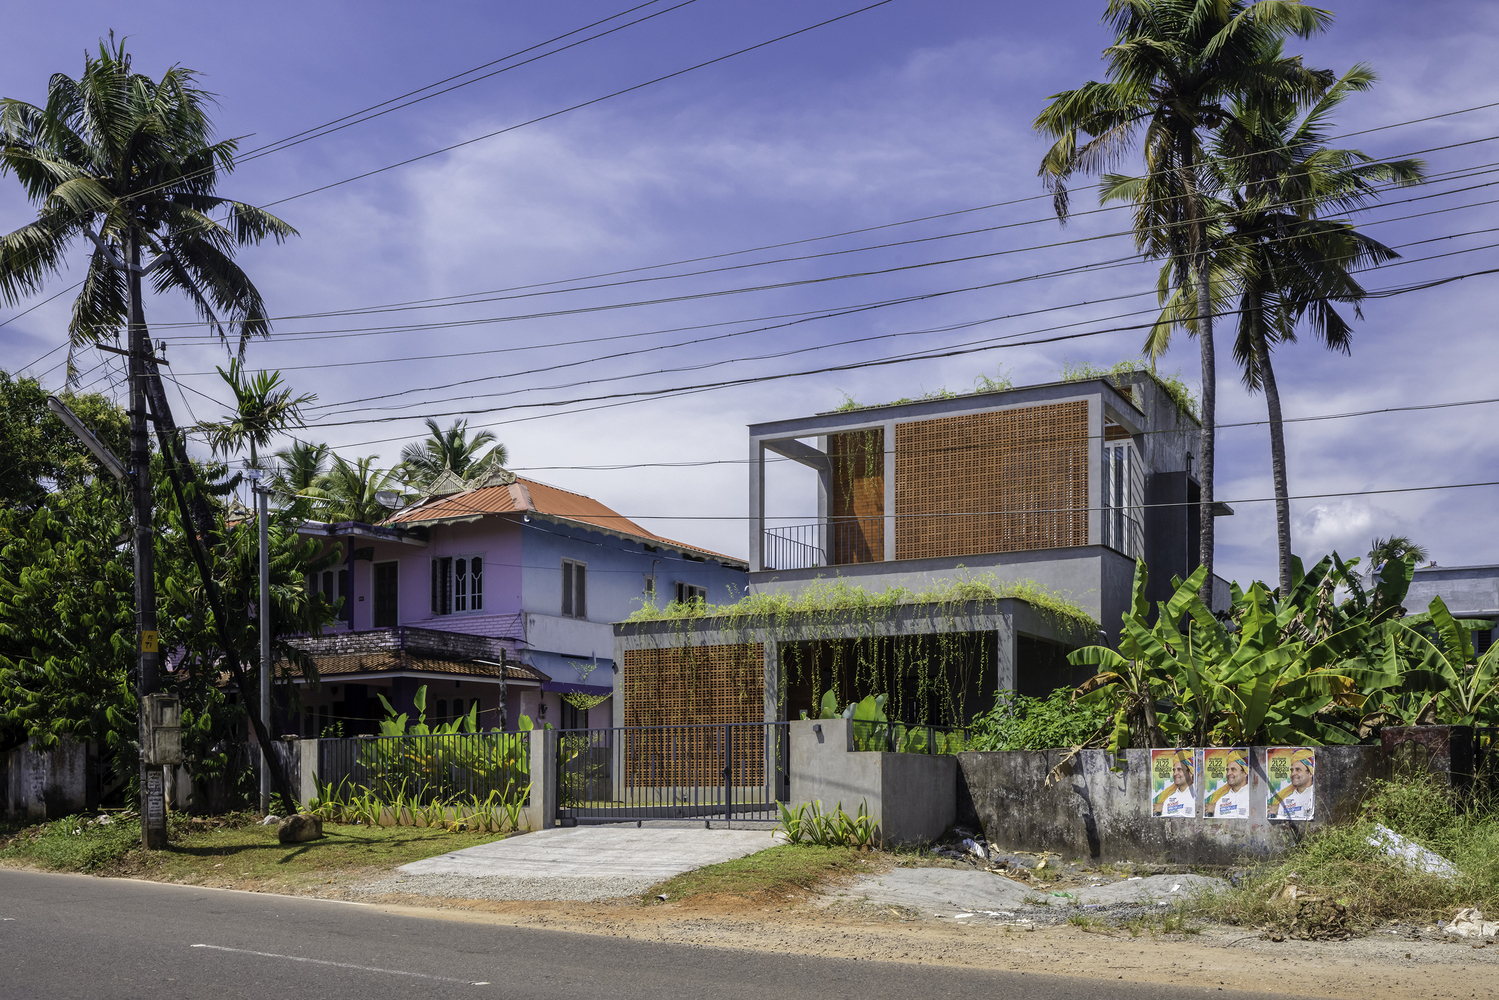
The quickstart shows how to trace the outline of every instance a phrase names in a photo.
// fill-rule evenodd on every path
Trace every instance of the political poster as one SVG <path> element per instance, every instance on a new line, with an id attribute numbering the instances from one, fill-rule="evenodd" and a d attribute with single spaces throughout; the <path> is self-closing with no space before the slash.
<path id="1" fill-rule="evenodd" d="M 1314 818 L 1315 753 L 1312 747 L 1273 747 L 1266 750 L 1266 773 L 1268 781 L 1267 806 L 1267 819 L 1310 820 Z"/>
<path id="2" fill-rule="evenodd" d="M 1206 748 L 1203 752 L 1203 814 L 1205 818 L 1226 819 L 1248 819 L 1250 803 L 1250 752 L 1248 748 L 1235 747 L 1231 748 Z"/>
<path id="3" fill-rule="evenodd" d="M 1151 751 L 1152 815 L 1164 818 L 1193 818 L 1197 816 L 1196 799 L 1196 777 L 1199 769 L 1197 751 L 1188 748 L 1171 750 L 1157 749 Z"/>

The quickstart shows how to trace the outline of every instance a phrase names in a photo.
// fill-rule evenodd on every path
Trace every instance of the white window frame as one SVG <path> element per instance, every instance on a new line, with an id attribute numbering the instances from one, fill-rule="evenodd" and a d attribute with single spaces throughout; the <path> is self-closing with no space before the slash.
<path id="1" fill-rule="evenodd" d="M 432 592 L 431 614 L 436 617 L 482 613 L 484 598 L 483 579 L 487 561 L 485 553 L 476 552 L 432 557 Z M 472 568 L 476 559 L 481 566 L 476 574 Z"/>
<path id="2" fill-rule="evenodd" d="M 1103 544 L 1133 558 L 1143 557 L 1142 503 L 1144 498 L 1143 468 L 1138 451 L 1130 439 L 1105 441 L 1102 454 L 1101 485 L 1101 537 Z"/>

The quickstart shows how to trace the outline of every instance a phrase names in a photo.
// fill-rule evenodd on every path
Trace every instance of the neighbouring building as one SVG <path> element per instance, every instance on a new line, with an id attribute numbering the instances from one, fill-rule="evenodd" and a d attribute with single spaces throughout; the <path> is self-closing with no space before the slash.
<path id="1" fill-rule="evenodd" d="M 1404 604 L 1411 613 L 1425 611 L 1434 597 L 1440 596 L 1455 617 L 1463 619 L 1477 619 L 1495 622 L 1497 627 L 1471 632 L 1476 654 L 1481 655 L 1490 648 L 1499 636 L 1499 565 L 1486 565 L 1451 567 L 1438 566 L 1434 563 L 1425 567 L 1417 567 Z"/>
<path id="2" fill-rule="evenodd" d="M 344 565 L 308 580 L 309 588 L 341 603 L 342 622 L 323 634 L 295 641 L 316 662 L 321 683 L 312 687 L 298 678 L 295 711 L 282 707 L 280 730 L 301 735 L 373 732 L 383 711 L 378 694 L 400 711 L 410 711 L 417 688 L 426 685 L 428 722 L 459 718 L 477 703 L 481 728 L 514 729 L 522 712 L 536 723 L 569 729 L 609 723 L 616 668 L 610 623 L 626 618 L 643 605 L 686 597 L 733 600 L 743 592 L 747 565 L 742 560 L 658 536 L 596 500 L 496 469 L 475 482 L 445 475 L 421 501 L 394 512 L 381 524 L 306 522 L 300 533 L 342 546 Z"/>
<path id="3" fill-rule="evenodd" d="M 1138 558 L 1152 569 L 1148 597 L 1169 596 L 1172 575 L 1185 577 L 1197 567 L 1199 487 L 1193 471 L 1201 430 L 1188 400 L 1148 372 L 855 408 L 749 426 L 749 591 L 763 602 L 741 614 L 616 624 L 616 726 L 664 721 L 761 722 L 814 713 L 820 692 L 833 689 L 844 702 L 872 690 L 887 694 L 887 715 L 911 722 L 964 726 L 1003 690 L 1039 695 L 1086 675 L 1066 662 L 1068 650 L 1102 640 L 1115 644 Z M 816 474 L 802 477 L 816 492 L 816 519 L 793 524 L 766 509 L 768 479 L 787 468 L 786 459 Z M 1226 609 L 1230 588 L 1215 577 L 1213 604 Z M 776 596 L 789 599 L 792 610 L 766 611 Z M 908 598 L 898 602 L 877 599 L 903 588 Z"/>

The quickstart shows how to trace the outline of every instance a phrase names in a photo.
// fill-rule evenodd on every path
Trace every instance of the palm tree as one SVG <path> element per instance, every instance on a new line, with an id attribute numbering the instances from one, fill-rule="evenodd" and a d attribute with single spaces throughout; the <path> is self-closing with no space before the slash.
<path id="1" fill-rule="evenodd" d="M 491 431 L 481 431 L 468 438 L 467 420 L 456 420 L 445 432 L 432 418 L 426 418 L 429 435 L 425 441 L 409 443 L 402 450 L 400 468 L 413 486 L 421 487 L 430 484 L 445 471 L 451 471 L 462 479 L 481 469 L 508 462 L 508 450 Z M 483 448 L 491 443 L 495 446 L 481 459 L 475 459 Z"/>
<path id="2" fill-rule="evenodd" d="M 1376 578 L 1386 563 L 1400 559 L 1409 559 L 1418 564 L 1429 559 L 1429 551 L 1408 536 L 1397 535 L 1386 538 L 1376 538 L 1372 541 L 1369 553 L 1369 574 L 1371 582 Z"/>
<path id="3" fill-rule="evenodd" d="M 327 472 L 330 450 L 327 444 L 296 441 L 291 447 L 275 452 L 276 466 L 273 482 L 276 488 L 291 494 L 298 494 L 312 486 Z"/>
<path id="4" fill-rule="evenodd" d="M 1264 390 L 1269 420 L 1276 512 L 1280 593 L 1287 596 L 1292 590 L 1293 560 L 1282 411 L 1271 355 L 1274 345 L 1297 341 L 1297 327 L 1305 323 L 1327 348 L 1350 353 L 1352 328 L 1335 307 L 1337 303 L 1352 304 L 1356 318 L 1361 318 L 1360 302 L 1368 295 L 1351 272 L 1400 256 L 1394 251 L 1357 231 L 1349 221 L 1323 219 L 1323 214 L 1361 208 L 1376 197 L 1378 182 L 1404 186 L 1421 182 L 1423 165 L 1417 160 L 1379 161 L 1358 150 L 1330 149 L 1324 144 L 1331 113 L 1353 92 L 1370 89 L 1376 77 L 1368 67 L 1360 64 L 1347 72 L 1303 113 L 1297 102 L 1275 95 L 1236 100 L 1230 124 L 1216 135 L 1210 165 L 1221 198 L 1212 201 L 1209 243 L 1216 301 L 1236 294 L 1237 335 L 1233 352 L 1249 391 Z M 1172 325 L 1194 329 L 1194 307 L 1180 293 L 1172 295 L 1145 348 L 1153 359 L 1166 350 Z"/>
<path id="5" fill-rule="evenodd" d="M 1109 0 L 1105 15 L 1117 38 L 1106 51 L 1110 78 L 1055 95 L 1033 124 L 1037 131 L 1056 140 L 1043 159 L 1039 172 L 1053 191 L 1057 215 L 1065 221 L 1068 211 L 1068 180 L 1077 172 L 1105 172 L 1125 155 L 1137 137 L 1143 138 L 1146 175 L 1129 193 L 1136 207 L 1133 223 L 1137 245 L 1149 255 L 1171 261 L 1175 286 L 1193 289 L 1202 372 L 1202 434 L 1198 467 L 1201 491 L 1199 562 L 1207 568 L 1203 600 L 1210 598 L 1214 549 L 1213 496 L 1215 445 L 1216 367 L 1212 325 L 1203 136 L 1229 121 L 1233 97 L 1254 92 L 1317 93 L 1331 83 L 1331 75 L 1304 69 L 1298 59 L 1282 58 L 1278 44 L 1285 35 L 1311 36 L 1330 22 L 1330 13 L 1290 0 Z"/>
<path id="6" fill-rule="evenodd" d="M 317 399 L 314 393 L 294 397 L 290 388 L 285 386 L 280 371 L 260 371 L 248 376 L 239 359 L 231 359 L 228 370 L 217 368 L 221 377 L 230 388 L 235 400 L 234 410 L 225 421 L 201 423 L 197 428 L 205 437 L 215 455 L 228 455 L 247 446 L 250 452 L 250 468 L 260 468 L 258 452 L 278 434 L 289 428 L 306 426 L 300 408 Z"/>
<path id="7" fill-rule="evenodd" d="M 398 470 L 383 471 L 373 468 L 377 455 L 357 459 L 351 464 L 341 456 L 335 455 L 332 468 L 313 485 L 301 491 L 301 495 L 318 502 L 316 507 L 319 517 L 329 522 L 350 521 L 374 523 L 384 519 L 391 512 L 377 500 L 377 493 L 389 490 L 400 491 L 402 479 Z"/>
<path id="8" fill-rule="evenodd" d="M 38 210 L 38 219 L 0 238 L 0 298 L 11 304 L 42 288 L 47 278 L 62 271 L 68 246 L 82 236 L 94 247 L 69 326 L 69 373 L 73 377 L 73 351 L 79 346 L 117 339 L 123 326 L 131 360 L 131 464 L 135 470 L 137 579 L 142 632 L 155 630 L 148 442 L 145 422 L 147 402 L 173 477 L 192 473 L 185 446 L 175 427 L 150 346 L 142 301 L 143 279 L 149 274 L 153 291 L 184 293 L 200 317 L 227 342 L 227 327 L 237 326 L 241 355 L 249 337 L 269 334 L 268 316 L 260 293 L 232 258 L 237 247 L 295 236 L 289 224 L 255 207 L 214 195 L 219 175 L 234 170 L 235 141 L 214 142 L 206 107 L 213 98 L 195 85 L 195 72 L 177 65 L 157 80 L 132 72 L 130 56 L 112 39 L 86 60 L 79 79 L 53 74 L 44 107 L 12 99 L 0 99 L 0 173 L 13 172 Z M 227 629 L 223 607 L 201 546 L 217 539 L 217 522 L 200 489 L 189 502 L 198 532 L 185 532 L 194 548 L 229 668 L 242 690 L 249 690 Z M 141 652 L 139 684 L 143 693 L 155 690 L 156 653 Z M 291 792 L 275 755 L 273 771 L 283 796 Z M 270 739 L 257 715 L 251 715 L 259 739 L 267 746 Z"/>

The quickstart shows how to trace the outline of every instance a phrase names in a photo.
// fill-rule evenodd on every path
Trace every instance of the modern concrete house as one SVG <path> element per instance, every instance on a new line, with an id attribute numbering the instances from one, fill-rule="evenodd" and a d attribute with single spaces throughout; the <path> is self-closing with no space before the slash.
<path id="1" fill-rule="evenodd" d="M 1440 596 L 1454 616 L 1460 618 L 1496 621 L 1496 628 L 1471 632 L 1476 654 L 1480 655 L 1492 646 L 1499 633 L 1499 565 L 1485 565 L 1450 567 L 1432 565 L 1416 568 L 1405 602 L 1407 609 L 1412 612 L 1425 611 L 1434 597 Z"/>
<path id="2" fill-rule="evenodd" d="M 1151 599 L 1169 595 L 1171 575 L 1187 576 L 1197 565 L 1198 486 L 1192 471 L 1201 429 L 1187 402 L 1147 372 L 836 411 L 749 426 L 749 592 L 793 597 L 839 585 L 875 596 L 904 588 L 909 598 L 882 611 L 852 611 L 837 603 L 827 612 L 616 624 L 615 660 L 624 666 L 616 687 L 615 725 L 638 725 L 659 716 L 669 694 L 686 686 L 695 721 L 748 722 L 795 718 L 829 687 L 850 698 L 872 689 L 888 694 L 887 714 L 913 723 L 964 725 L 1002 689 L 1037 695 L 1081 679 L 1064 658 L 1069 649 L 1101 639 L 1115 643 L 1139 557 L 1152 568 Z M 815 471 L 816 518 L 790 525 L 765 508 L 769 480 L 786 466 L 775 457 Z M 1046 595 L 1070 603 L 1079 614 L 1048 613 Z M 968 599 L 952 587 L 967 581 L 990 598 Z M 1228 585 L 1215 577 L 1214 605 L 1228 606 Z M 922 601 L 923 592 L 947 597 Z"/>
<path id="3" fill-rule="evenodd" d="M 299 704 L 294 716 L 283 712 L 283 732 L 319 736 L 340 721 L 345 735 L 374 731 L 383 711 L 377 693 L 407 712 L 418 687 L 426 684 L 428 721 L 458 718 L 478 703 L 481 728 L 513 730 L 522 712 L 536 723 L 569 729 L 609 720 L 615 672 L 611 623 L 627 617 L 644 603 L 668 602 L 679 593 L 731 601 L 743 593 L 746 565 L 742 560 L 658 536 L 591 498 L 496 469 L 477 482 L 445 477 L 421 501 L 394 512 L 381 524 L 306 522 L 300 533 L 342 547 L 344 568 L 321 573 L 307 585 L 339 605 L 344 619 L 325 634 L 295 641 L 316 662 L 322 682 L 314 689 L 297 677 Z"/>

